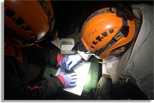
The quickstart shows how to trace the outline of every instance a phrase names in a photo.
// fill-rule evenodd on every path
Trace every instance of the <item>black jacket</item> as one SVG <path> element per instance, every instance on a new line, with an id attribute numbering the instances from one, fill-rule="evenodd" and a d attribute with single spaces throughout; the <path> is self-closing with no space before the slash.
<path id="1" fill-rule="evenodd" d="M 6 47 L 4 53 L 5 51 L 4 62 L 4 99 L 45 99 L 49 97 L 62 90 L 64 86 L 63 85 L 61 81 L 56 76 L 52 77 L 48 80 L 42 80 L 38 82 L 34 83 L 26 83 L 23 81 L 23 77 L 25 73 L 27 64 L 28 58 L 31 59 L 40 61 L 51 64 L 51 65 L 56 66 L 58 62 L 57 61 L 57 53 L 55 53 L 49 49 L 47 48 L 39 48 L 35 46 L 31 46 L 20 49 L 22 48 L 10 47 Z"/>

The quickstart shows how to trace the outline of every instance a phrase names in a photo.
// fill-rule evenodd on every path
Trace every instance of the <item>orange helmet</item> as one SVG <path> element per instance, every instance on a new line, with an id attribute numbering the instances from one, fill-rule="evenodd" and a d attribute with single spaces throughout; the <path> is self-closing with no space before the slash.
<path id="1" fill-rule="evenodd" d="M 29 46 L 37 42 L 42 39 L 45 35 L 53 29 L 54 25 L 54 17 L 53 8 L 51 2 L 47 0 L 41 1 L 34 0 L 30 1 L 18 0 L 5 0 L 4 3 L 4 24 L 5 24 L 4 28 L 5 38 L 7 41 L 8 42 L 15 46 L 22 47 L 24 47 Z"/>
<path id="2" fill-rule="evenodd" d="M 87 51 L 93 53 L 98 56 L 102 59 L 104 59 L 108 57 L 111 51 L 118 47 L 122 46 L 128 43 L 133 39 L 135 32 L 135 25 L 133 20 L 129 20 L 121 17 L 118 17 L 116 13 L 117 11 L 117 9 L 108 7 L 106 8 L 105 8 L 98 10 L 88 17 L 84 24 L 83 24 L 81 32 L 81 41 Z"/>

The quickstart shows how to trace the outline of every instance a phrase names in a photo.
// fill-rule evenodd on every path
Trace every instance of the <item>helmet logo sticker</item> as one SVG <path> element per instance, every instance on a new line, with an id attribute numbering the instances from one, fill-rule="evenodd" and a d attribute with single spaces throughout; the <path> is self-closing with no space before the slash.
<path id="1" fill-rule="evenodd" d="M 91 38 L 91 36 L 92 36 L 99 30 L 95 29 L 88 34 L 89 38 Z"/>

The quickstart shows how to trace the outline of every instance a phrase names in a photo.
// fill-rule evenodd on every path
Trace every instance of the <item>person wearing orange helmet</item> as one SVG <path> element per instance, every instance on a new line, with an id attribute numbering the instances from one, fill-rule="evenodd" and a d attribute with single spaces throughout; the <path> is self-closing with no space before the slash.
<path id="1" fill-rule="evenodd" d="M 53 51 L 48 48 L 42 47 L 37 44 L 40 41 L 51 38 L 50 41 L 55 39 L 57 35 L 57 31 L 53 32 L 55 19 L 54 18 L 53 8 L 51 2 L 47 0 L 40 1 L 35 0 L 31 1 L 13 0 L 10 0 L 8 1 L 4 1 L 4 34 L 5 38 L 4 55 L 5 55 L 4 60 L 5 69 L 4 70 L 4 99 L 45 99 L 49 97 L 51 97 L 55 94 L 59 92 L 65 87 L 71 87 L 76 86 L 76 78 L 77 80 L 76 73 L 74 73 L 66 74 L 66 72 L 62 72 L 58 75 L 56 76 L 52 76 L 50 79 L 46 80 L 42 80 L 34 82 L 25 82 L 24 77 L 27 67 L 28 69 L 27 64 L 31 61 L 38 61 L 41 63 L 47 63 L 51 65 L 56 67 L 60 64 L 62 64 L 63 56 Z"/>
<path id="2" fill-rule="evenodd" d="M 90 15 L 85 21 L 82 27 L 81 32 L 81 39 L 77 46 L 78 52 L 84 60 L 88 60 L 93 54 L 97 59 L 113 60 L 115 59 L 119 61 L 115 64 L 118 66 L 111 65 L 113 67 L 108 70 L 112 79 L 108 79 L 103 77 L 99 80 L 97 87 L 96 94 L 97 99 L 120 99 L 124 98 L 128 99 L 154 99 L 153 94 L 153 70 L 152 66 L 153 62 L 152 56 L 153 29 L 152 10 L 153 6 L 148 4 L 144 4 L 128 6 L 119 3 L 114 7 L 108 7 L 100 9 Z M 78 63 L 75 59 L 71 61 L 76 61 L 76 65 Z"/>

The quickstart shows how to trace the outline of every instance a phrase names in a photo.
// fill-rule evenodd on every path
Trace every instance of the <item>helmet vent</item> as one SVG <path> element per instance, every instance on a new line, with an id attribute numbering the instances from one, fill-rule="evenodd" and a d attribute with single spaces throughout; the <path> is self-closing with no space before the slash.
<path id="1" fill-rule="evenodd" d="M 109 31 L 111 35 L 114 31 L 114 29 L 112 29 L 110 30 Z"/>
<path id="2" fill-rule="evenodd" d="M 97 45 L 98 41 L 93 41 L 92 43 L 95 45 Z"/>
<path id="3" fill-rule="evenodd" d="M 11 17 L 15 15 L 15 13 L 9 9 L 7 9 L 5 13 L 8 17 Z"/>
<path id="4" fill-rule="evenodd" d="M 91 48 L 94 48 L 92 45 Z"/>
<path id="5" fill-rule="evenodd" d="M 103 36 L 106 37 L 107 36 L 107 32 L 102 33 Z"/>
<path id="6" fill-rule="evenodd" d="M 26 31 L 30 31 L 32 29 L 28 26 L 23 29 Z"/>
<path id="7" fill-rule="evenodd" d="M 19 17 L 18 17 L 15 23 L 18 25 L 24 24 L 25 22 Z"/>
<path id="8" fill-rule="evenodd" d="M 21 26 L 21 28 L 24 28 L 24 26 Z"/>
<path id="9" fill-rule="evenodd" d="M 12 20 L 15 21 L 15 18 L 13 16 Z"/>
<path id="10" fill-rule="evenodd" d="M 29 36 L 34 36 L 33 32 L 32 34 L 29 34 Z"/>
<path id="11" fill-rule="evenodd" d="M 102 40 L 100 36 L 96 37 L 96 40 L 101 41 Z"/>

